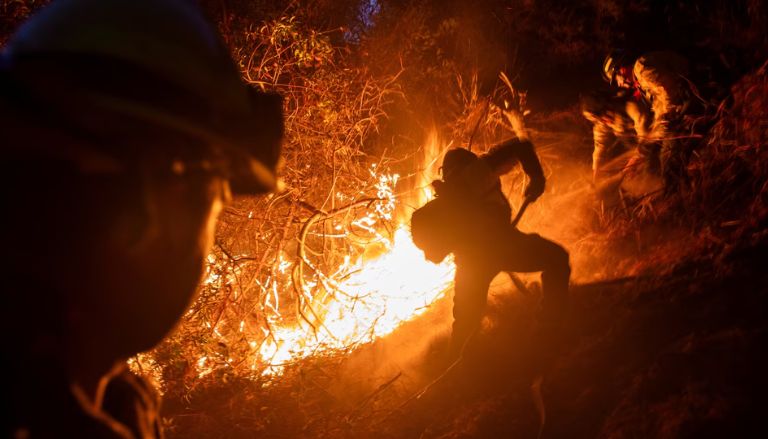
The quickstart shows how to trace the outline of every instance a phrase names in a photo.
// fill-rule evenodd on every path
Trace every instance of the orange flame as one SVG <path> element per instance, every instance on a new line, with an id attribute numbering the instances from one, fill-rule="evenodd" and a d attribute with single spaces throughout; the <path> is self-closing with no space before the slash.
<path id="1" fill-rule="evenodd" d="M 351 223 L 376 234 L 385 247 L 384 253 L 371 261 L 360 256 L 355 262 L 348 259 L 334 274 L 321 280 L 331 294 L 315 298 L 310 305 L 318 319 L 314 327 L 304 321 L 287 326 L 277 312 L 270 321 L 271 332 L 255 354 L 252 369 L 257 370 L 268 364 L 263 370 L 264 375 L 279 374 L 284 364 L 321 352 L 348 349 L 390 334 L 403 323 L 417 317 L 443 296 L 452 283 L 455 269 L 452 259 L 448 259 L 437 265 L 427 261 L 422 252 L 413 243 L 408 226 L 401 219 L 391 240 L 375 232 L 378 218 L 391 219 L 398 204 L 395 196 L 394 187 L 398 180 L 397 174 L 376 174 L 376 167 L 372 166 L 371 173 L 378 178 L 377 195 L 385 201 L 377 205 L 376 210 Z M 440 147 L 436 134 L 431 134 L 423 152 L 423 169 L 417 174 L 416 193 L 410 206 L 421 206 L 433 196 L 429 182 Z M 409 219 L 411 212 L 405 211 L 402 216 Z M 310 291 L 304 291 L 311 297 Z"/>
<path id="2" fill-rule="evenodd" d="M 286 304 L 280 301 L 283 288 L 290 287 L 295 262 L 281 252 L 275 265 L 274 278 L 268 278 L 262 286 L 265 296 L 264 309 L 268 311 L 267 320 L 269 329 L 262 328 L 262 333 L 253 333 L 244 320 L 236 321 L 236 338 L 245 340 L 250 350 L 247 358 L 212 358 L 210 354 L 201 355 L 194 364 L 198 379 L 210 374 L 220 367 L 228 367 L 245 359 L 255 375 L 278 377 L 287 365 L 312 355 L 345 351 L 388 335 L 404 323 L 422 314 L 445 294 L 452 285 L 455 267 L 451 257 L 437 265 L 427 261 L 422 252 L 413 243 L 407 223 L 414 209 L 421 206 L 434 196 L 429 180 L 437 174 L 437 160 L 444 148 L 433 129 L 423 149 L 411 189 L 396 196 L 395 188 L 400 176 L 379 169 L 373 164 L 369 170 L 377 182 L 375 188 L 379 201 L 366 214 L 350 221 L 344 226 L 338 225 L 334 228 L 342 236 L 351 229 L 364 230 L 372 237 L 371 246 L 383 248 L 379 256 L 372 258 L 364 250 L 359 257 L 346 256 L 342 264 L 331 274 L 325 275 L 312 266 L 314 278 L 302 281 L 305 306 L 311 310 L 312 324 L 305 319 L 285 318 L 282 312 Z M 150 352 L 132 357 L 128 365 L 140 374 L 148 372 L 158 383 L 162 383 L 160 368 Z M 218 259 L 212 254 L 208 257 L 209 271 L 202 284 L 235 283 L 235 273 L 221 274 L 222 270 L 214 270 Z M 225 345 L 229 334 L 222 334 L 218 327 L 224 323 L 223 317 L 217 324 L 203 323 Z M 394 230 L 390 237 L 383 234 L 385 229 Z"/>
<path id="3" fill-rule="evenodd" d="M 265 362 L 270 365 L 263 372 L 268 375 L 279 373 L 283 364 L 323 351 L 344 349 L 375 340 L 392 332 L 401 324 L 423 313 L 430 305 L 443 296 L 446 289 L 452 284 L 454 265 L 449 259 L 438 265 L 425 261 L 422 251 L 415 247 L 405 226 L 400 226 L 384 254 L 372 261 L 358 260 L 339 272 L 355 273 L 333 286 L 335 291 L 330 301 L 322 306 L 322 316 L 317 332 L 308 323 L 284 327 L 278 319 L 271 322 L 273 327 L 271 336 L 261 347 L 255 360 L 254 369 Z"/>

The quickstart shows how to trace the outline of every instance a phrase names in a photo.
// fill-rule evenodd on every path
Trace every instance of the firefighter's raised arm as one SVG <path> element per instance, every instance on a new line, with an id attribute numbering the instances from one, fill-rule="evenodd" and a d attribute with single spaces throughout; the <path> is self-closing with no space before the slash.
<path id="1" fill-rule="evenodd" d="M 524 195 L 531 201 L 536 200 L 544 191 L 545 183 L 545 179 L 541 165 L 537 155 L 531 142 L 514 138 L 496 145 L 480 158 L 486 162 L 497 176 L 501 176 L 511 171 L 516 163 L 519 162 L 530 179 Z"/>

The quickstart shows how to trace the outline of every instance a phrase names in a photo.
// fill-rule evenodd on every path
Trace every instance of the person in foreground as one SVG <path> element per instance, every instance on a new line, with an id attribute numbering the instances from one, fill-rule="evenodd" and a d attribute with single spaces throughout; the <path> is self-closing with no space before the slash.
<path id="1" fill-rule="evenodd" d="M 443 179 L 433 182 L 437 197 L 413 213 L 411 224 L 414 243 L 423 250 L 427 259 L 436 263 L 442 261 L 450 253 L 454 253 L 456 266 L 451 354 L 454 358 L 460 356 L 464 347 L 479 328 L 486 304 L 488 289 L 493 278 L 500 272 L 542 272 L 542 284 L 543 296 L 539 318 L 540 327 L 544 333 L 550 334 L 561 330 L 568 311 L 568 290 L 570 273 L 569 256 L 563 247 L 536 234 L 522 233 L 510 222 L 511 208 L 501 188 L 500 176 L 510 172 L 519 161 L 530 180 L 525 193 L 527 203 L 535 201 L 544 191 L 545 177 L 531 142 L 512 139 L 494 146 L 486 153 L 479 156 L 465 149 L 451 149 L 445 155 L 442 166 Z"/>
<path id="2" fill-rule="evenodd" d="M 6 342 L 1 354 L 4 373 L 2 437 L 161 438 L 158 397 L 152 386 L 126 369 L 126 359 L 155 345 L 171 330 L 194 296 L 213 237 L 216 218 L 231 193 L 258 194 L 274 191 L 283 130 L 282 105 L 280 97 L 256 92 L 241 80 L 240 74 L 213 29 L 192 2 L 181 0 L 58 0 L 27 21 L 5 47 L 0 58 L 0 144 L 3 170 L 0 188 L 4 210 L 2 228 L 2 329 Z"/>

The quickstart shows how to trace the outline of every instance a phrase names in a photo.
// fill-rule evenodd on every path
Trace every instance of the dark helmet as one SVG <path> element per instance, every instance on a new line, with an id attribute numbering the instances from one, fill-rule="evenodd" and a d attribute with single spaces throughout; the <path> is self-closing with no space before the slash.
<path id="1" fill-rule="evenodd" d="M 31 18 L 16 32 L 0 56 L 0 112 L 4 117 L 0 137 L 0 147 L 8 163 L 4 163 L 2 201 L 12 209 L 2 233 L 4 240 L 16 243 L 15 235 L 29 236 L 31 249 L 45 245 L 46 254 L 33 269 L 6 257 L 3 274 L 20 280 L 2 302 L 6 320 L 2 329 L 24 322 L 25 336 L 14 345 L 22 361 L 39 349 L 58 361 L 74 362 L 95 373 L 100 366 L 154 346 L 178 320 L 193 296 L 213 234 L 212 227 L 229 182 L 234 191 L 257 193 L 273 189 L 283 127 L 280 97 L 261 93 L 242 81 L 240 73 L 212 27 L 191 0 L 56 0 Z M 35 343 L 40 335 L 61 337 L 62 348 L 40 349 Z M 27 296 L 45 299 L 45 315 L 36 320 L 39 311 Z M 48 199 L 42 215 L 27 207 L 35 199 Z M 19 286 L 26 277 L 35 278 L 32 296 Z"/>
<path id="2" fill-rule="evenodd" d="M 446 180 L 458 170 L 463 168 L 472 163 L 478 159 L 477 155 L 466 149 L 462 148 L 454 148 L 447 151 L 444 157 L 441 169 L 442 169 L 443 180 Z"/>
<path id="3" fill-rule="evenodd" d="M 2 56 L 2 73 L 14 81 L 14 87 L 25 90 L 64 114 L 114 114 L 115 120 L 128 119 L 182 134 L 206 144 L 209 152 L 202 159 L 205 165 L 216 163 L 217 172 L 225 173 L 235 191 L 256 193 L 271 190 L 277 186 L 276 170 L 283 133 L 282 102 L 279 96 L 261 93 L 248 86 L 214 30 L 193 2 L 180 0 L 57 0 L 26 22 L 10 40 Z M 129 153 L 121 150 L 116 155 Z"/>
<path id="4" fill-rule="evenodd" d="M 606 56 L 603 62 L 602 71 L 603 79 L 610 84 L 613 84 L 615 80 L 620 68 L 625 66 L 630 62 L 629 57 L 626 51 L 622 49 L 614 49 Z"/>

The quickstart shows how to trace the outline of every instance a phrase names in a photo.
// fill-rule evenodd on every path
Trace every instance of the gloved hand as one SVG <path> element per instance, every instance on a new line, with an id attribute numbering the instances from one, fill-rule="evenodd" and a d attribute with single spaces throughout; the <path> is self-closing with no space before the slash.
<path id="1" fill-rule="evenodd" d="M 543 177 L 541 178 L 531 178 L 527 186 L 524 194 L 525 194 L 526 199 L 532 202 L 539 198 L 543 194 L 545 187 L 545 181 Z"/>
<path id="2" fill-rule="evenodd" d="M 435 194 L 438 198 L 444 191 L 444 186 L 445 182 L 442 180 L 433 180 L 431 184 L 435 190 Z"/>

